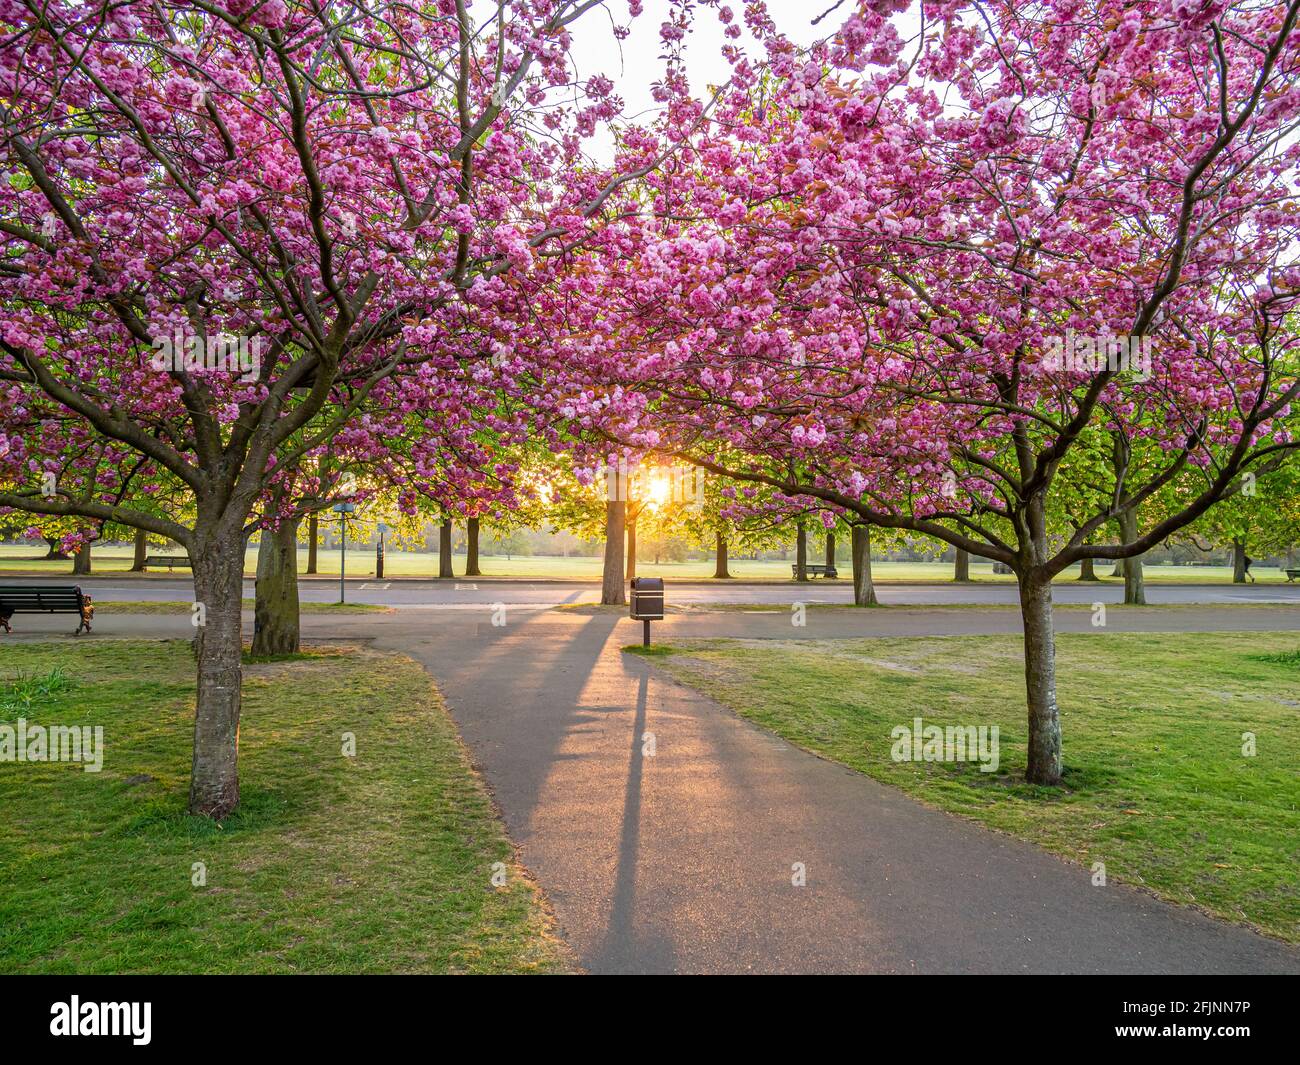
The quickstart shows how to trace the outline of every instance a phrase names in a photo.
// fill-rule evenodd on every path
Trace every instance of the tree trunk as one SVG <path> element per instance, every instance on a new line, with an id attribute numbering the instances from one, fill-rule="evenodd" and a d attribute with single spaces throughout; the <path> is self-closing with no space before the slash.
<path id="1" fill-rule="evenodd" d="M 1019 577 L 1020 598 L 1024 631 L 1024 650 L 1029 732 L 1027 778 L 1028 782 L 1044 785 L 1058 785 L 1061 778 L 1061 731 L 1056 695 L 1051 583 L 1049 578 L 1031 574 Z"/>
<path id="2" fill-rule="evenodd" d="M 855 606 L 874 606 L 878 604 L 871 573 L 871 544 L 869 527 L 855 524 L 851 530 L 851 547 Z"/>
<path id="3" fill-rule="evenodd" d="M 629 582 L 636 577 L 637 529 L 637 517 L 626 518 L 626 536 L 627 540 L 626 569 L 625 576 Z"/>
<path id="4" fill-rule="evenodd" d="M 442 522 L 439 529 L 439 578 L 454 578 L 454 572 L 452 562 L 452 547 L 453 525 L 451 520 L 447 519 Z"/>
<path id="5" fill-rule="evenodd" d="M 960 583 L 970 582 L 970 572 L 969 568 L 970 564 L 969 554 L 966 550 L 959 548 L 955 548 L 954 581 Z"/>
<path id="6" fill-rule="evenodd" d="M 314 512 L 309 515 L 308 522 L 308 551 L 306 573 L 311 576 L 318 572 L 318 515 Z"/>
<path id="7" fill-rule="evenodd" d="M 467 520 L 466 533 L 467 550 L 465 576 L 481 576 L 479 561 L 479 545 L 480 521 L 478 517 L 472 517 Z"/>
<path id="8" fill-rule="evenodd" d="M 1234 538 L 1232 545 L 1233 567 L 1232 583 L 1246 584 L 1246 571 L 1245 567 L 1246 547 L 1245 542 Z"/>
<path id="9" fill-rule="evenodd" d="M 142 572 L 145 568 L 148 548 L 146 531 L 141 529 L 135 529 L 133 563 L 130 572 Z"/>
<path id="10" fill-rule="evenodd" d="M 836 545 L 835 536 L 833 531 L 826 532 L 826 554 L 825 563 L 828 568 L 835 568 Z"/>
<path id="11" fill-rule="evenodd" d="M 197 602 L 204 607 L 203 623 L 197 630 L 198 682 L 189 809 L 192 814 L 220 819 L 231 813 L 239 803 L 238 748 L 242 671 L 241 605 L 244 552 L 242 521 L 207 530 L 197 529 L 190 553 Z"/>
<path id="12" fill-rule="evenodd" d="M 1080 574 L 1077 579 L 1083 581 L 1097 581 L 1099 579 L 1095 571 L 1095 558 L 1087 557 L 1081 560 Z"/>
<path id="13" fill-rule="evenodd" d="M 1140 557 L 1130 557 L 1124 560 L 1124 572 L 1125 590 L 1124 601 L 1125 605 L 1146 605 L 1143 566 Z M 1135 511 L 1129 510 L 1120 516 L 1119 521 L 1121 536 L 1124 543 L 1130 543 L 1138 537 L 1137 517 Z"/>
<path id="14" fill-rule="evenodd" d="M 73 575 L 89 575 L 92 571 L 91 545 L 89 540 L 80 546 L 74 554 Z"/>
<path id="15" fill-rule="evenodd" d="M 601 603 L 605 605 L 625 605 L 627 601 L 625 592 L 623 555 L 626 527 L 626 501 L 610 501 L 606 505 L 606 534 Z"/>
<path id="16" fill-rule="evenodd" d="M 714 579 L 727 579 L 731 577 L 728 566 L 728 545 L 727 540 L 722 533 L 716 533 L 715 562 Z"/>
<path id="17" fill-rule="evenodd" d="M 801 582 L 808 581 L 807 568 L 807 530 L 801 521 L 797 527 L 796 552 L 796 572 L 795 579 Z"/>
<path id="18" fill-rule="evenodd" d="M 61 547 L 61 538 L 57 537 L 44 537 L 47 547 L 46 560 L 65 560 L 69 557 Z"/>
<path id="19" fill-rule="evenodd" d="M 300 649 L 300 615 L 297 576 L 297 534 L 299 519 L 285 520 L 276 531 L 263 529 L 259 548 L 255 589 L 255 630 L 251 653 L 261 656 L 298 653 Z"/>

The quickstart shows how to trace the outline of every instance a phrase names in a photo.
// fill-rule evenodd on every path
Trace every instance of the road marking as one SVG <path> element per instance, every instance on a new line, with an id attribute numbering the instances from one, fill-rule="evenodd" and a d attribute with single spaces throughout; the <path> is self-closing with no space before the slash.
<path id="1" fill-rule="evenodd" d="M 387 590 L 391 587 L 389 583 L 366 583 L 361 586 L 359 590 Z"/>
<path id="2" fill-rule="evenodd" d="M 460 591 L 477 591 L 477 585 L 472 583 L 467 584 L 456 583 L 453 590 Z"/>

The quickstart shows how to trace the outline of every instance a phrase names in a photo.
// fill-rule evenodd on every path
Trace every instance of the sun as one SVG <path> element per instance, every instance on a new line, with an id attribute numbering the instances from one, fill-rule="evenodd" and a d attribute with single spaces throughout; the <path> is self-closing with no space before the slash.
<path id="1" fill-rule="evenodd" d="M 669 479 L 662 471 L 655 469 L 647 476 L 644 496 L 646 504 L 656 510 L 669 502 L 671 494 L 671 485 Z"/>

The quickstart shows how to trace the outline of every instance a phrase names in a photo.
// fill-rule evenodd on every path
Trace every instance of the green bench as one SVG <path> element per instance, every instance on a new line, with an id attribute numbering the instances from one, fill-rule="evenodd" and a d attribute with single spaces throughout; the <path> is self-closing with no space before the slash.
<path id="1" fill-rule="evenodd" d="M 804 568 L 809 579 L 819 576 L 829 579 L 837 579 L 837 570 L 835 566 L 822 564 L 807 564 Z M 792 564 L 792 574 L 795 579 L 798 579 L 798 564 Z"/>
<path id="2" fill-rule="evenodd" d="M 11 633 L 10 617 L 20 613 L 73 613 L 79 616 L 79 625 L 74 635 L 80 635 L 83 630 L 89 633 L 94 612 L 91 596 L 84 594 L 79 586 L 30 586 L 0 585 L 0 624 L 6 633 Z"/>
<path id="3" fill-rule="evenodd" d="M 170 571 L 177 567 L 190 568 L 191 562 L 188 556 L 164 555 L 152 555 L 146 557 L 142 569 L 164 566 Z"/>

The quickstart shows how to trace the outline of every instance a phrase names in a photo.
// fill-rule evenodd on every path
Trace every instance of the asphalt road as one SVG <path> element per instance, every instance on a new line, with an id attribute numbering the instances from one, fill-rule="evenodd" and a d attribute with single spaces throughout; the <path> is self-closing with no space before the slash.
<path id="1" fill-rule="evenodd" d="M 401 578 L 383 582 L 361 578 L 347 581 L 347 601 L 380 605 L 457 609 L 474 608 L 499 602 L 520 607 L 599 602 L 599 586 L 592 582 L 473 579 L 435 580 Z M 733 604 L 851 603 L 852 593 L 850 582 L 816 580 L 806 583 L 668 582 L 667 601 L 674 605 Z M 194 592 L 189 577 L 126 577 L 110 575 L 73 578 L 63 575 L 0 578 L 0 583 L 79 583 L 99 601 L 150 601 L 189 600 Z M 1300 585 L 1166 585 L 1150 584 L 1146 591 L 1152 604 L 1288 604 L 1300 607 Z M 1014 584 L 899 584 L 879 584 L 878 596 L 885 605 L 1014 605 L 1018 599 Z M 1123 591 L 1120 584 L 1082 584 L 1066 581 L 1054 586 L 1055 601 L 1063 604 L 1121 603 Z M 310 602 L 338 602 L 338 579 L 307 578 L 300 580 L 300 599 Z M 253 581 L 246 580 L 245 596 L 253 596 Z"/>
<path id="2" fill-rule="evenodd" d="M 1093 887 L 1088 869 L 930 808 L 868 778 L 799 750 L 663 676 L 647 661 L 619 650 L 639 637 L 639 625 L 616 612 L 507 608 L 504 627 L 493 625 L 490 605 L 465 602 L 460 609 L 401 609 L 385 614 L 304 616 L 307 638 L 363 640 L 420 660 L 437 680 L 530 871 L 539 879 L 580 962 L 593 972 L 1300 973 L 1300 951 L 1119 885 L 1125 870 L 1112 867 L 1110 887 Z M 792 626 L 788 608 L 755 608 L 681 613 L 656 624 L 656 639 L 695 635 L 800 638 L 1016 631 L 1017 613 L 1003 609 L 809 610 L 804 627 Z M 1177 634 L 1175 630 L 1300 628 L 1300 607 L 1190 607 L 1110 610 L 1108 628 Z M 188 636 L 188 616 L 108 615 L 98 620 L 94 638 Z M 69 630 L 65 618 L 22 616 L 19 640 Z M 1061 629 L 1091 630 L 1091 611 L 1065 609 L 1056 616 Z"/>

